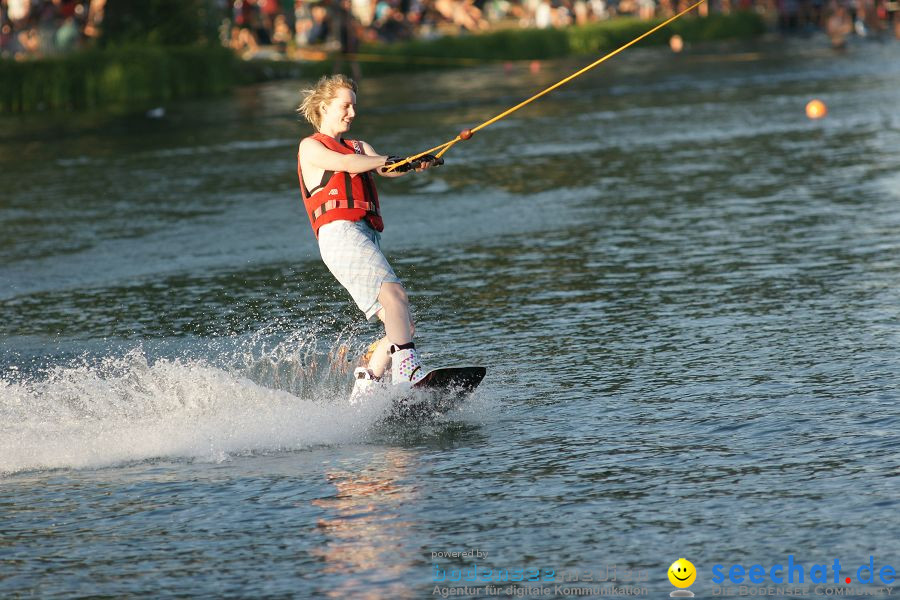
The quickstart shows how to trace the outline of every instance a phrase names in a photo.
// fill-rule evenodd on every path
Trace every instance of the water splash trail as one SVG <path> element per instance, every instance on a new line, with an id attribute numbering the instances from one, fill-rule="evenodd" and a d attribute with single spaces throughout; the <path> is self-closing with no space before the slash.
<path id="1" fill-rule="evenodd" d="M 326 380 L 311 384 L 283 357 L 284 345 L 275 345 L 275 349 L 251 362 L 248 354 L 244 368 L 222 368 L 202 359 L 164 358 L 151 361 L 141 348 L 91 364 L 50 367 L 42 377 L 0 378 L 0 475 L 36 469 L 100 467 L 123 462 L 168 457 L 221 461 L 233 454 L 299 449 L 315 445 L 345 443 L 360 440 L 383 413 L 389 399 L 354 408 L 343 402 L 343 386 Z M 256 383 L 258 379 L 287 382 L 306 391 L 301 395 Z"/>

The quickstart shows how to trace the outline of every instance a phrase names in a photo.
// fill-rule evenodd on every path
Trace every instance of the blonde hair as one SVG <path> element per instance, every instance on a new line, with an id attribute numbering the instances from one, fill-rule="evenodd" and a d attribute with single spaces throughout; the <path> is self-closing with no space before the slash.
<path id="1" fill-rule="evenodd" d="M 296 110 L 318 131 L 321 124 L 321 106 L 333 100 L 340 88 L 347 88 L 356 94 L 358 85 L 350 78 L 341 74 L 329 76 L 324 76 L 320 78 L 314 88 L 300 91 L 303 99 Z"/>

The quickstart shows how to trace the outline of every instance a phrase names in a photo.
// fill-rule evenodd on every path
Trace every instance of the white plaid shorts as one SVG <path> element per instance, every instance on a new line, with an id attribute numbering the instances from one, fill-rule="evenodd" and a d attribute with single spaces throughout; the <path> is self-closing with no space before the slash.
<path id="1" fill-rule="evenodd" d="M 376 321 L 377 313 L 382 307 L 377 298 L 383 283 L 401 283 L 386 259 L 380 248 L 380 234 L 365 221 L 338 220 L 322 226 L 319 230 L 318 237 L 320 253 L 325 264 L 341 285 L 347 289 L 360 310 L 364 312 L 368 321 Z"/>

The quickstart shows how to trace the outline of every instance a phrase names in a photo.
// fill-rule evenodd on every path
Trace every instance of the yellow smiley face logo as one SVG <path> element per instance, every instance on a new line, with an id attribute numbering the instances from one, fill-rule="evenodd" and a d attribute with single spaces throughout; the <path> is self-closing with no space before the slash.
<path id="1" fill-rule="evenodd" d="M 693 564 L 684 558 L 680 558 L 669 567 L 668 573 L 668 577 L 673 586 L 680 588 L 688 588 L 695 580 L 697 572 Z"/>

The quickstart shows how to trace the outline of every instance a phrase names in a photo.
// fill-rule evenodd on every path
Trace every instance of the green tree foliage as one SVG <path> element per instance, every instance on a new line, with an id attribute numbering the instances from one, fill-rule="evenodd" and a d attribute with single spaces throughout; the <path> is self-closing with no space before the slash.
<path id="1" fill-rule="evenodd" d="M 106 4 L 103 26 L 102 40 L 104 45 L 142 44 L 163 45 L 184 45 L 217 43 L 219 25 L 224 15 L 217 0 L 112 0 Z"/>
<path id="2" fill-rule="evenodd" d="M 227 48 L 212 46 L 165 46 L 135 44 L 102 49 L 90 49 L 70 55 L 27 61 L 0 60 L 0 113 L 16 113 L 37 110 L 78 110 L 105 107 L 121 107 L 131 109 L 145 109 L 159 103 L 181 98 L 203 97 L 224 93 L 233 85 L 236 76 L 235 57 Z"/>

